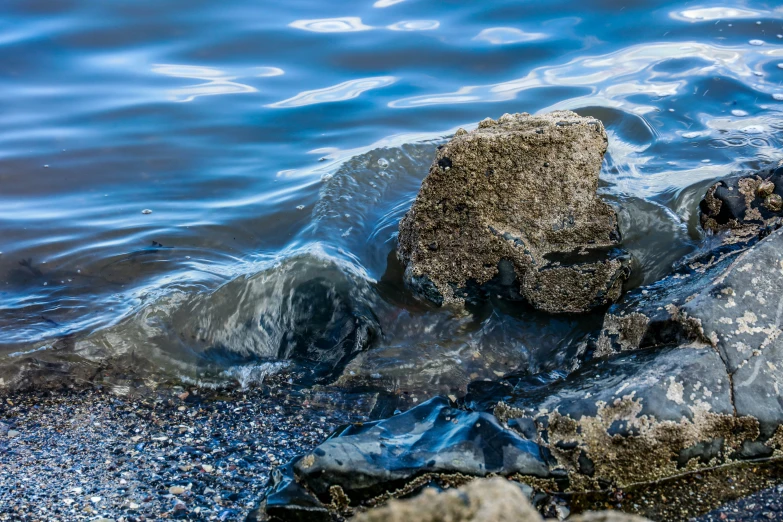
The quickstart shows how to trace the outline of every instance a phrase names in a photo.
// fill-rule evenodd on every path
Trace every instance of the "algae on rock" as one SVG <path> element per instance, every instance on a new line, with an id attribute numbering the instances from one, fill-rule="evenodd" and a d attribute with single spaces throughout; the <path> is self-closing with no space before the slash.
<path id="1" fill-rule="evenodd" d="M 525 299 L 537 308 L 550 312 L 582 312 L 616 301 L 629 274 L 629 256 L 618 248 L 620 234 L 615 210 L 597 197 L 598 176 L 608 141 L 602 122 L 566 110 L 537 116 L 527 114 L 505 115 L 497 121 L 486 119 L 473 132 L 459 131 L 448 144 L 440 148 L 413 206 L 400 223 L 398 255 L 406 266 L 405 281 L 420 294 L 439 304 L 463 302 L 476 288 L 512 299 Z"/>

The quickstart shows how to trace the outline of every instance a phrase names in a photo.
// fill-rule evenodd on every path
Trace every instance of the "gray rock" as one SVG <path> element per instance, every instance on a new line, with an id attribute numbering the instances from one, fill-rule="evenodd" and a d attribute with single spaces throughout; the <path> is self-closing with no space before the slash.
<path id="1" fill-rule="evenodd" d="M 437 303 L 458 303 L 487 291 L 513 299 L 525 299 L 537 308 L 551 312 L 581 312 L 617 300 L 629 273 L 629 257 L 617 248 L 620 238 L 615 210 L 596 196 L 599 172 L 608 140 L 602 122 L 560 110 L 540 117 L 527 114 L 505 115 L 497 121 L 486 119 L 471 133 L 460 130 L 448 144 L 440 148 L 414 204 L 400 223 L 398 254 L 406 269 L 406 282 L 420 294 Z"/>
<path id="2" fill-rule="evenodd" d="M 735 245 L 702 257 L 688 264 L 687 268 L 654 285 L 636 291 L 621 303 L 609 309 L 598 344 L 600 354 L 664 345 L 709 347 L 719 353 L 732 382 L 733 402 L 738 415 L 750 415 L 760 420 L 764 437 L 771 437 L 783 417 L 783 406 L 780 402 L 780 385 L 783 380 L 783 339 L 781 325 L 783 317 L 783 228 L 750 247 Z"/>

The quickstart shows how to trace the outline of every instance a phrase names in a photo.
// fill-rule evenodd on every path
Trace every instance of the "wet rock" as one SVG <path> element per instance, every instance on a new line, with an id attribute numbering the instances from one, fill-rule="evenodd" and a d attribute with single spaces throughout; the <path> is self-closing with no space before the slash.
<path id="1" fill-rule="evenodd" d="M 476 480 L 458 489 L 438 493 L 433 489 L 429 488 L 413 499 L 392 501 L 388 505 L 359 514 L 353 519 L 357 522 L 539 522 L 543 520 L 518 485 L 503 478 L 495 478 L 483 480 Z"/>
<path id="2" fill-rule="evenodd" d="M 511 299 L 525 299 L 537 308 L 550 312 L 583 312 L 618 299 L 630 270 L 628 255 L 617 248 L 620 238 L 615 210 L 596 196 L 599 173 L 608 138 L 600 121 L 560 110 L 540 117 L 527 114 L 505 115 L 497 121 L 486 119 L 472 132 L 459 131 L 448 144 L 440 148 L 414 204 L 400 223 L 398 255 L 406 267 L 406 282 L 420 294 L 437 304 L 461 302 L 490 291 Z"/>
<path id="3" fill-rule="evenodd" d="M 760 418 L 736 412 L 731 379 L 719 352 L 712 347 L 669 347 L 630 351 L 593 360 L 566 377 L 543 379 L 531 387 L 531 380 L 519 379 L 517 384 L 473 382 L 464 403 L 468 411 L 451 407 L 447 399 L 438 397 L 395 417 L 358 426 L 347 426 L 309 454 L 299 457 L 274 473 L 257 516 L 288 520 L 343 515 L 417 492 L 425 486 L 454 487 L 476 477 L 497 474 L 546 491 L 590 491 L 660 480 L 675 475 L 781 451 L 783 435 L 764 439 Z"/>
<path id="4" fill-rule="evenodd" d="M 732 234 L 724 239 L 734 242 L 744 240 L 757 234 L 759 229 L 779 226 L 783 217 L 783 167 L 780 163 L 777 168 L 767 169 L 751 175 L 721 180 L 712 186 L 700 204 L 701 222 L 704 229 L 715 232 L 731 230 Z"/>
<path id="5" fill-rule="evenodd" d="M 551 451 L 557 462 L 553 469 L 561 469 L 568 473 L 570 490 L 597 489 L 655 480 L 718 462 L 727 462 L 745 441 L 757 439 L 759 432 L 759 422 L 750 416 L 736 416 L 732 402 L 731 383 L 719 354 L 711 348 L 670 348 L 635 351 L 593 361 L 567 377 L 530 391 L 525 386 L 508 390 L 499 403 L 497 393 L 477 386 L 468 399 L 474 408 L 487 409 L 495 402 L 494 413 L 512 428 L 524 427 L 526 421 L 534 423 L 536 437 L 532 439 Z"/>
<path id="6" fill-rule="evenodd" d="M 600 355 L 626 350 L 665 345 L 688 347 L 701 346 L 715 350 L 724 362 L 726 373 L 731 377 L 733 401 L 737 414 L 752 416 L 760 421 L 764 437 L 771 437 L 783 417 L 783 407 L 779 400 L 779 384 L 783 379 L 783 333 L 781 326 L 783 303 L 783 228 L 758 242 L 742 246 L 726 245 L 689 263 L 675 274 L 651 286 L 637 290 L 609 310 L 598 343 Z"/>
<path id="7" fill-rule="evenodd" d="M 379 421 L 345 427 L 309 454 L 299 457 L 273 473 L 267 491 L 256 516 L 261 519 L 266 516 L 289 520 L 328 518 L 330 512 L 345 512 L 349 507 L 372 506 L 389 499 L 412 493 L 430 484 L 445 486 L 461 485 L 474 477 L 495 474 L 506 476 L 521 474 L 540 480 L 551 478 L 547 463 L 548 454 L 535 443 L 500 425 L 492 414 L 454 409 L 446 398 L 436 397 L 404 413 Z"/>

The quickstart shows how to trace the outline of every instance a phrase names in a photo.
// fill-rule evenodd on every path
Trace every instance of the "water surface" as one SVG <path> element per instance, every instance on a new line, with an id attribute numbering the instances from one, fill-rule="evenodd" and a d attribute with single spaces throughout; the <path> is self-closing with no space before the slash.
<path id="1" fill-rule="evenodd" d="M 611 143 L 602 174 L 602 193 L 619 209 L 627 246 L 637 257 L 633 285 L 654 280 L 701 241 L 694 219 L 697 200 L 710 181 L 735 171 L 779 160 L 783 125 L 783 9 L 776 2 L 570 1 L 435 2 L 422 0 L 248 2 L 117 0 L 6 0 L 0 28 L 0 359 L 12 362 L 31 350 L 54 352 L 64 338 L 90 358 L 128 352 L 197 379 L 255 375 L 261 365 L 283 358 L 281 339 L 311 318 L 293 313 L 298 285 L 319 279 L 354 310 L 367 310 L 378 327 L 371 350 L 352 363 L 343 379 L 451 389 L 474 378 L 489 378 L 518 367 L 533 372 L 562 368 L 596 318 L 543 317 L 523 308 L 497 302 L 466 316 L 418 302 L 402 288 L 393 255 L 397 223 L 409 207 L 437 146 L 459 127 L 470 128 L 486 116 L 567 108 L 605 121 Z M 426 361 L 441 361 L 422 371 Z"/>

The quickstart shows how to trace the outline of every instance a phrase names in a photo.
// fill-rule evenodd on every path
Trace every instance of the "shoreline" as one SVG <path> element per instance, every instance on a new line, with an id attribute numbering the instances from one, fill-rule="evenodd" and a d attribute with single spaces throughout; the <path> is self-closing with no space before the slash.
<path id="1" fill-rule="evenodd" d="M 0 397 L 0 521 L 45 521 L 93 520 L 123 522 L 143 522 L 151 520 L 243 520 L 254 510 L 273 468 L 317 447 L 340 425 L 368 420 L 375 403 L 371 395 L 351 396 L 338 392 L 297 390 L 283 386 L 218 391 L 167 386 L 135 396 L 120 396 L 101 386 L 76 390 L 4 393 Z M 782 516 L 777 487 L 783 487 L 783 463 L 780 459 L 763 463 L 742 463 L 619 490 L 577 495 L 552 494 L 550 506 L 564 504 L 574 514 L 593 509 L 617 509 L 659 520 L 735 521 L 775 520 Z"/>
<path id="2" fill-rule="evenodd" d="M 339 425 L 364 419 L 363 413 L 346 411 L 300 396 L 295 399 L 284 390 L 238 390 L 223 392 L 170 388 L 129 399 L 99 388 L 77 391 L 4 394 L 0 399 L 0 521 L 42 521 L 109 520 L 133 522 L 152 520 L 244 520 L 258 499 L 273 467 L 321 443 Z"/>

